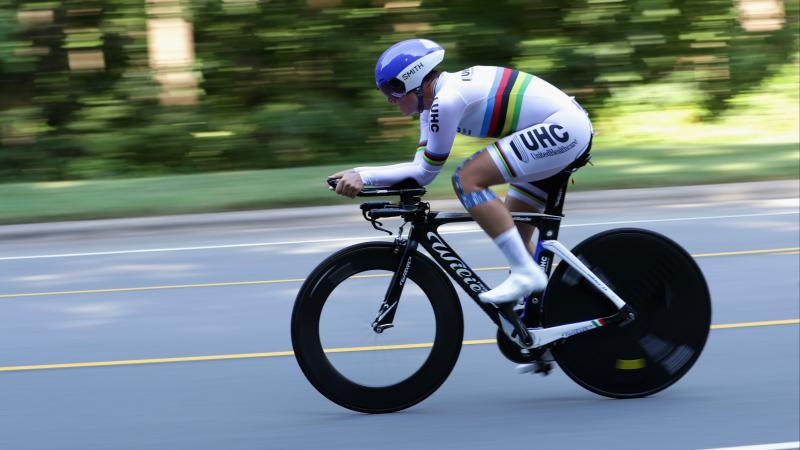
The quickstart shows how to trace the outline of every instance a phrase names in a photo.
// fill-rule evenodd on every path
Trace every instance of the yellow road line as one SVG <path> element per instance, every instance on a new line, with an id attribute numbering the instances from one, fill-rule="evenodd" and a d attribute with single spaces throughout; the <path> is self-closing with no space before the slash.
<path id="1" fill-rule="evenodd" d="M 729 252 L 707 253 L 696 254 L 690 255 L 696 258 L 707 257 L 725 256 L 744 255 L 771 253 L 785 252 L 792 251 L 800 251 L 800 248 L 796 247 L 792 247 L 790 248 L 784 248 L 770 249 L 758 250 L 736 251 Z"/>
<path id="2" fill-rule="evenodd" d="M 291 351 L 217 355 L 129 360 L 91 362 L 14 366 L 0 366 L 0 372 L 30 371 L 35 370 L 58 369 L 135 365 L 224 360 L 280 357 L 291 356 L 295 354 Z M 426 348 L 432 347 L 432 343 L 418 343 L 416 344 L 405 344 L 378 346 L 352 347 L 325 349 L 326 353 L 341 353 L 373 351 Z M 712 325 L 711 330 L 738 328 L 800 324 L 800 318 L 795 319 Z M 496 339 L 483 339 L 479 340 L 464 340 L 462 345 L 483 345 L 496 343 Z"/>
<path id="3" fill-rule="evenodd" d="M 14 366 L 0 367 L 0 372 L 9 371 L 22 371 L 52 369 L 117 366 L 126 365 L 135 365 L 184 362 L 209 361 L 236 359 L 258 358 L 262 358 L 282 356 L 291 356 L 295 353 L 291 351 L 285 351 L 281 352 L 274 352 L 242 354 L 214 355 L 186 357 L 162 358 L 158 358 L 131 360 L 104 361 L 94 362 L 71 363 L 38 365 Z"/>
<path id="4" fill-rule="evenodd" d="M 371 351 L 390 350 L 409 349 L 428 348 L 432 347 L 433 343 L 418 343 L 414 344 L 402 344 L 379 346 L 348 347 L 340 348 L 336 348 L 324 349 L 325 353 L 341 353 L 360 352 Z"/>
<path id="5" fill-rule="evenodd" d="M 725 324 L 720 324 L 712 325 L 711 328 L 713 330 L 719 329 L 740 328 L 750 327 L 769 326 L 783 325 L 800 324 L 800 319 L 789 319 L 785 320 L 766 321 L 756 322 L 743 323 Z"/>
<path id="6" fill-rule="evenodd" d="M 45 296 L 70 295 L 101 293 L 109 293 L 175 289 L 214 287 L 291 283 L 304 282 L 305 278 L 291 278 L 289 279 L 248 281 L 177 285 L 146 286 L 142 287 L 119 288 L 42 292 L 28 293 L 0 294 L 0 299 L 9 298 L 36 297 Z M 800 248 L 780 248 L 772 249 L 697 254 L 691 255 L 696 258 L 773 253 L 780 254 L 795 254 L 786 252 L 800 252 Z M 476 272 L 508 270 L 509 266 L 475 268 Z M 351 278 L 376 278 L 389 277 L 393 274 L 358 275 Z"/>

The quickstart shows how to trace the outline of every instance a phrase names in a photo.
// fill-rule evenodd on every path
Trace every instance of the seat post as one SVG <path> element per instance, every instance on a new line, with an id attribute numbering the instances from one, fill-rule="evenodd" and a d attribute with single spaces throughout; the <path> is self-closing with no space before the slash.
<path id="1" fill-rule="evenodd" d="M 552 187 L 548 193 L 547 201 L 544 212 L 545 214 L 563 216 L 564 199 L 572 172 L 562 172 L 554 177 Z"/>
<path id="2" fill-rule="evenodd" d="M 547 214 L 563 216 L 564 201 L 570 178 L 573 173 L 591 161 L 591 155 L 592 141 L 590 140 L 588 145 L 581 155 L 577 158 L 561 172 L 546 180 L 551 188 L 547 190 L 548 197 L 544 212 Z"/>

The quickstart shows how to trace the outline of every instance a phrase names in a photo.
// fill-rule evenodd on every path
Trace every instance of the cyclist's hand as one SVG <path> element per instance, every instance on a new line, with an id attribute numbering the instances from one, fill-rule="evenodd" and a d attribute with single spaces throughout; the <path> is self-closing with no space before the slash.
<path id="1" fill-rule="evenodd" d="M 328 176 L 326 179 L 326 181 L 330 190 L 335 190 L 336 186 L 343 175 L 349 171 L 350 170 L 344 170 Z"/>
<path id="2" fill-rule="evenodd" d="M 356 172 L 352 170 L 339 172 L 330 176 L 329 178 L 338 180 L 335 190 L 337 194 L 353 198 L 359 193 L 360 193 L 363 187 L 363 182 L 360 175 Z"/>

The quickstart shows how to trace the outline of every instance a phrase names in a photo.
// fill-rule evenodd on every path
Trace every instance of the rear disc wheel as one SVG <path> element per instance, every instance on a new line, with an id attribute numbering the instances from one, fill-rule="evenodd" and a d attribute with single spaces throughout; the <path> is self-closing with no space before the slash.
<path id="1" fill-rule="evenodd" d="M 691 256 L 673 241 L 657 233 L 638 229 L 617 229 L 598 234 L 587 239 L 571 250 L 594 273 L 636 311 L 636 320 L 623 326 L 612 325 L 570 337 L 552 348 L 555 359 L 567 375 L 586 389 L 601 395 L 616 398 L 630 398 L 647 396 L 667 388 L 687 373 L 702 352 L 710 329 L 711 315 L 710 297 L 703 274 Z M 616 307 L 580 274 L 563 262 L 554 272 L 543 300 L 543 325 L 547 327 L 610 316 L 616 312 Z"/>

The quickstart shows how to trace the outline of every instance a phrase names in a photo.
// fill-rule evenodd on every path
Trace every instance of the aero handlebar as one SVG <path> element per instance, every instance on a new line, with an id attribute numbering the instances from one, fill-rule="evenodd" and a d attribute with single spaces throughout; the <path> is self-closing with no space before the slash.
<path id="1" fill-rule="evenodd" d="M 402 197 L 418 197 L 423 195 L 426 193 L 426 189 L 415 183 L 404 181 L 395 185 L 386 187 L 378 187 L 374 186 L 366 187 L 356 196 L 363 197 L 391 196 L 398 195 Z M 338 183 L 337 179 L 329 178 L 328 177 L 327 182 L 330 187 L 335 189 Z"/>

